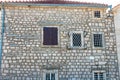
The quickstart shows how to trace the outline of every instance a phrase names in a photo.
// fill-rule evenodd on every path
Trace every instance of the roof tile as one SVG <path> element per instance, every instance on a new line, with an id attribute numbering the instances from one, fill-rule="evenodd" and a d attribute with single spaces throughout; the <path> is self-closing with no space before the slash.
<path id="1" fill-rule="evenodd" d="M 0 1 L 1 2 L 8 2 L 21 3 L 26 3 L 39 4 L 78 4 L 87 5 L 91 5 L 104 6 L 105 7 L 106 6 L 107 7 L 109 5 L 105 4 L 96 3 L 84 2 L 77 1 L 63 0 L 28 0 L 30 1 L 26 0 L 6 0 L 4 1 Z"/>

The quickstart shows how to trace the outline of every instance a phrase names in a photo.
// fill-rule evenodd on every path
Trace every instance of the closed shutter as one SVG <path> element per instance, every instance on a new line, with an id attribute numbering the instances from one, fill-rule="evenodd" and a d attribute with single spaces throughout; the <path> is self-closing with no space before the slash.
<path id="1" fill-rule="evenodd" d="M 43 35 L 44 35 L 43 38 L 43 45 L 58 45 L 58 29 L 54 27 L 44 27 L 43 32 L 44 32 Z"/>

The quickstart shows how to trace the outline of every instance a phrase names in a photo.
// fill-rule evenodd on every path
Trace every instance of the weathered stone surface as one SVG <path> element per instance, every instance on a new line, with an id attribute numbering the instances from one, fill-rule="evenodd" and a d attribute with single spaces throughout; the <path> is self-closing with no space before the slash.
<path id="1" fill-rule="evenodd" d="M 59 72 L 59 76 L 58 76 L 60 80 L 91 80 L 93 76 L 92 75 L 92 71 L 101 69 L 106 71 L 107 79 L 108 77 L 112 80 L 118 80 L 118 73 L 117 56 L 115 35 L 113 19 L 107 19 L 106 16 L 106 11 L 103 9 L 99 9 L 101 10 L 103 14 L 101 19 L 95 19 L 93 16 L 94 9 L 90 8 L 72 7 L 48 7 L 40 6 L 36 7 L 32 6 L 29 8 L 26 6 L 7 6 L 5 7 L 6 11 L 5 18 L 6 22 L 6 26 L 4 39 L 2 63 L 2 74 L 5 79 L 8 78 L 11 80 L 42 80 L 43 70 L 46 66 L 47 64 L 51 69 L 53 65 L 53 67 L 58 68 Z M 42 35 L 43 37 L 42 31 L 44 26 L 57 26 L 59 30 L 59 45 L 56 47 L 51 46 L 45 47 L 42 43 Z M 87 32 L 86 36 L 84 36 L 84 43 L 86 44 L 86 48 L 80 49 L 69 49 L 70 39 L 69 32 L 71 31 L 83 31 Z M 92 33 L 94 33 L 95 32 L 103 32 L 104 34 L 104 44 L 105 44 L 104 48 L 93 48 L 92 37 Z M 90 56 L 94 56 L 94 60 L 90 60 Z M 98 10 L 97 8 L 94 10 Z"/>
<path id="2" fill-rule="evenodd" d="M 116 41 L 117 45 L 116 43 L 117 47 L 118 58 L 119 64 L 119 72 L 120 70 L 120 4 L 118 5 L 117 6 L 113 8 L 114 18 L 115 25 L 116 37 Z M 119 73 L 119 78 L 120 76 L 120 71 Z"/>

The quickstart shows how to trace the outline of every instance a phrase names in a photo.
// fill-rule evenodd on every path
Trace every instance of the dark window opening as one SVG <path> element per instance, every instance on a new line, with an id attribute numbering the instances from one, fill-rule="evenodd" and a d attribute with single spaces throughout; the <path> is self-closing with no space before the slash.
<path id="1" fill-rule="evenodd" d="M 104 77 L 104 73 L 102 72 L 94 72 L 94 80 L 105 80 Z"/>
<path id="2" fill-rule="evenodd" d="M 103 47 L 102 34 L 94 34 L 94 47 Z"/>
<path id="3" fill-rule="evenodd" d="M 55 80 L 55 73 L 47 73 L 46 76 L 46 80 Z"/>
<path id="4" fill-rule="evenodd" d="M 101 17 L 100 12 L 101 11 L 94 11 L 94 17 L 96 18 L 100 18 Z"/>

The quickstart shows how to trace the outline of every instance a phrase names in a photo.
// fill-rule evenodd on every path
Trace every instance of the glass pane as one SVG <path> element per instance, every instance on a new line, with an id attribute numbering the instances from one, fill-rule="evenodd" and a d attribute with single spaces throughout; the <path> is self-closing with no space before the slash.
<path id="1" fill-rule="evenodd" d="M 94 17 L 99 18 L 100 18 L 100 11 L 95 11 L 94 13 Z"/>
<path id="2" fill-rule="evenodd" d="M 50 80 L 50 73 L 46 73 L 46 80 Z"/>
<path id="3" fill-rule="evenodd" d="M 98 75 L 98 73 L 94 73 L 94 80 L 99 80 Z"/>
<path id="4" fill-rule="evenodd" d="M 81 34 L 75 33 L 72 34 L 73 38 L 73 46 L 77 47 L 81 47 Z"/>
<path id="5" fill-rule="evenodd" d="M 99 73 L 99 76 L 100 80 L 104 80 L 103 73 Z"/>
<path id="6" fill-rule="evenodd" d="M 55 80 L 55 73 L 52 73 L 51 76 L 51 80 Z"/>

